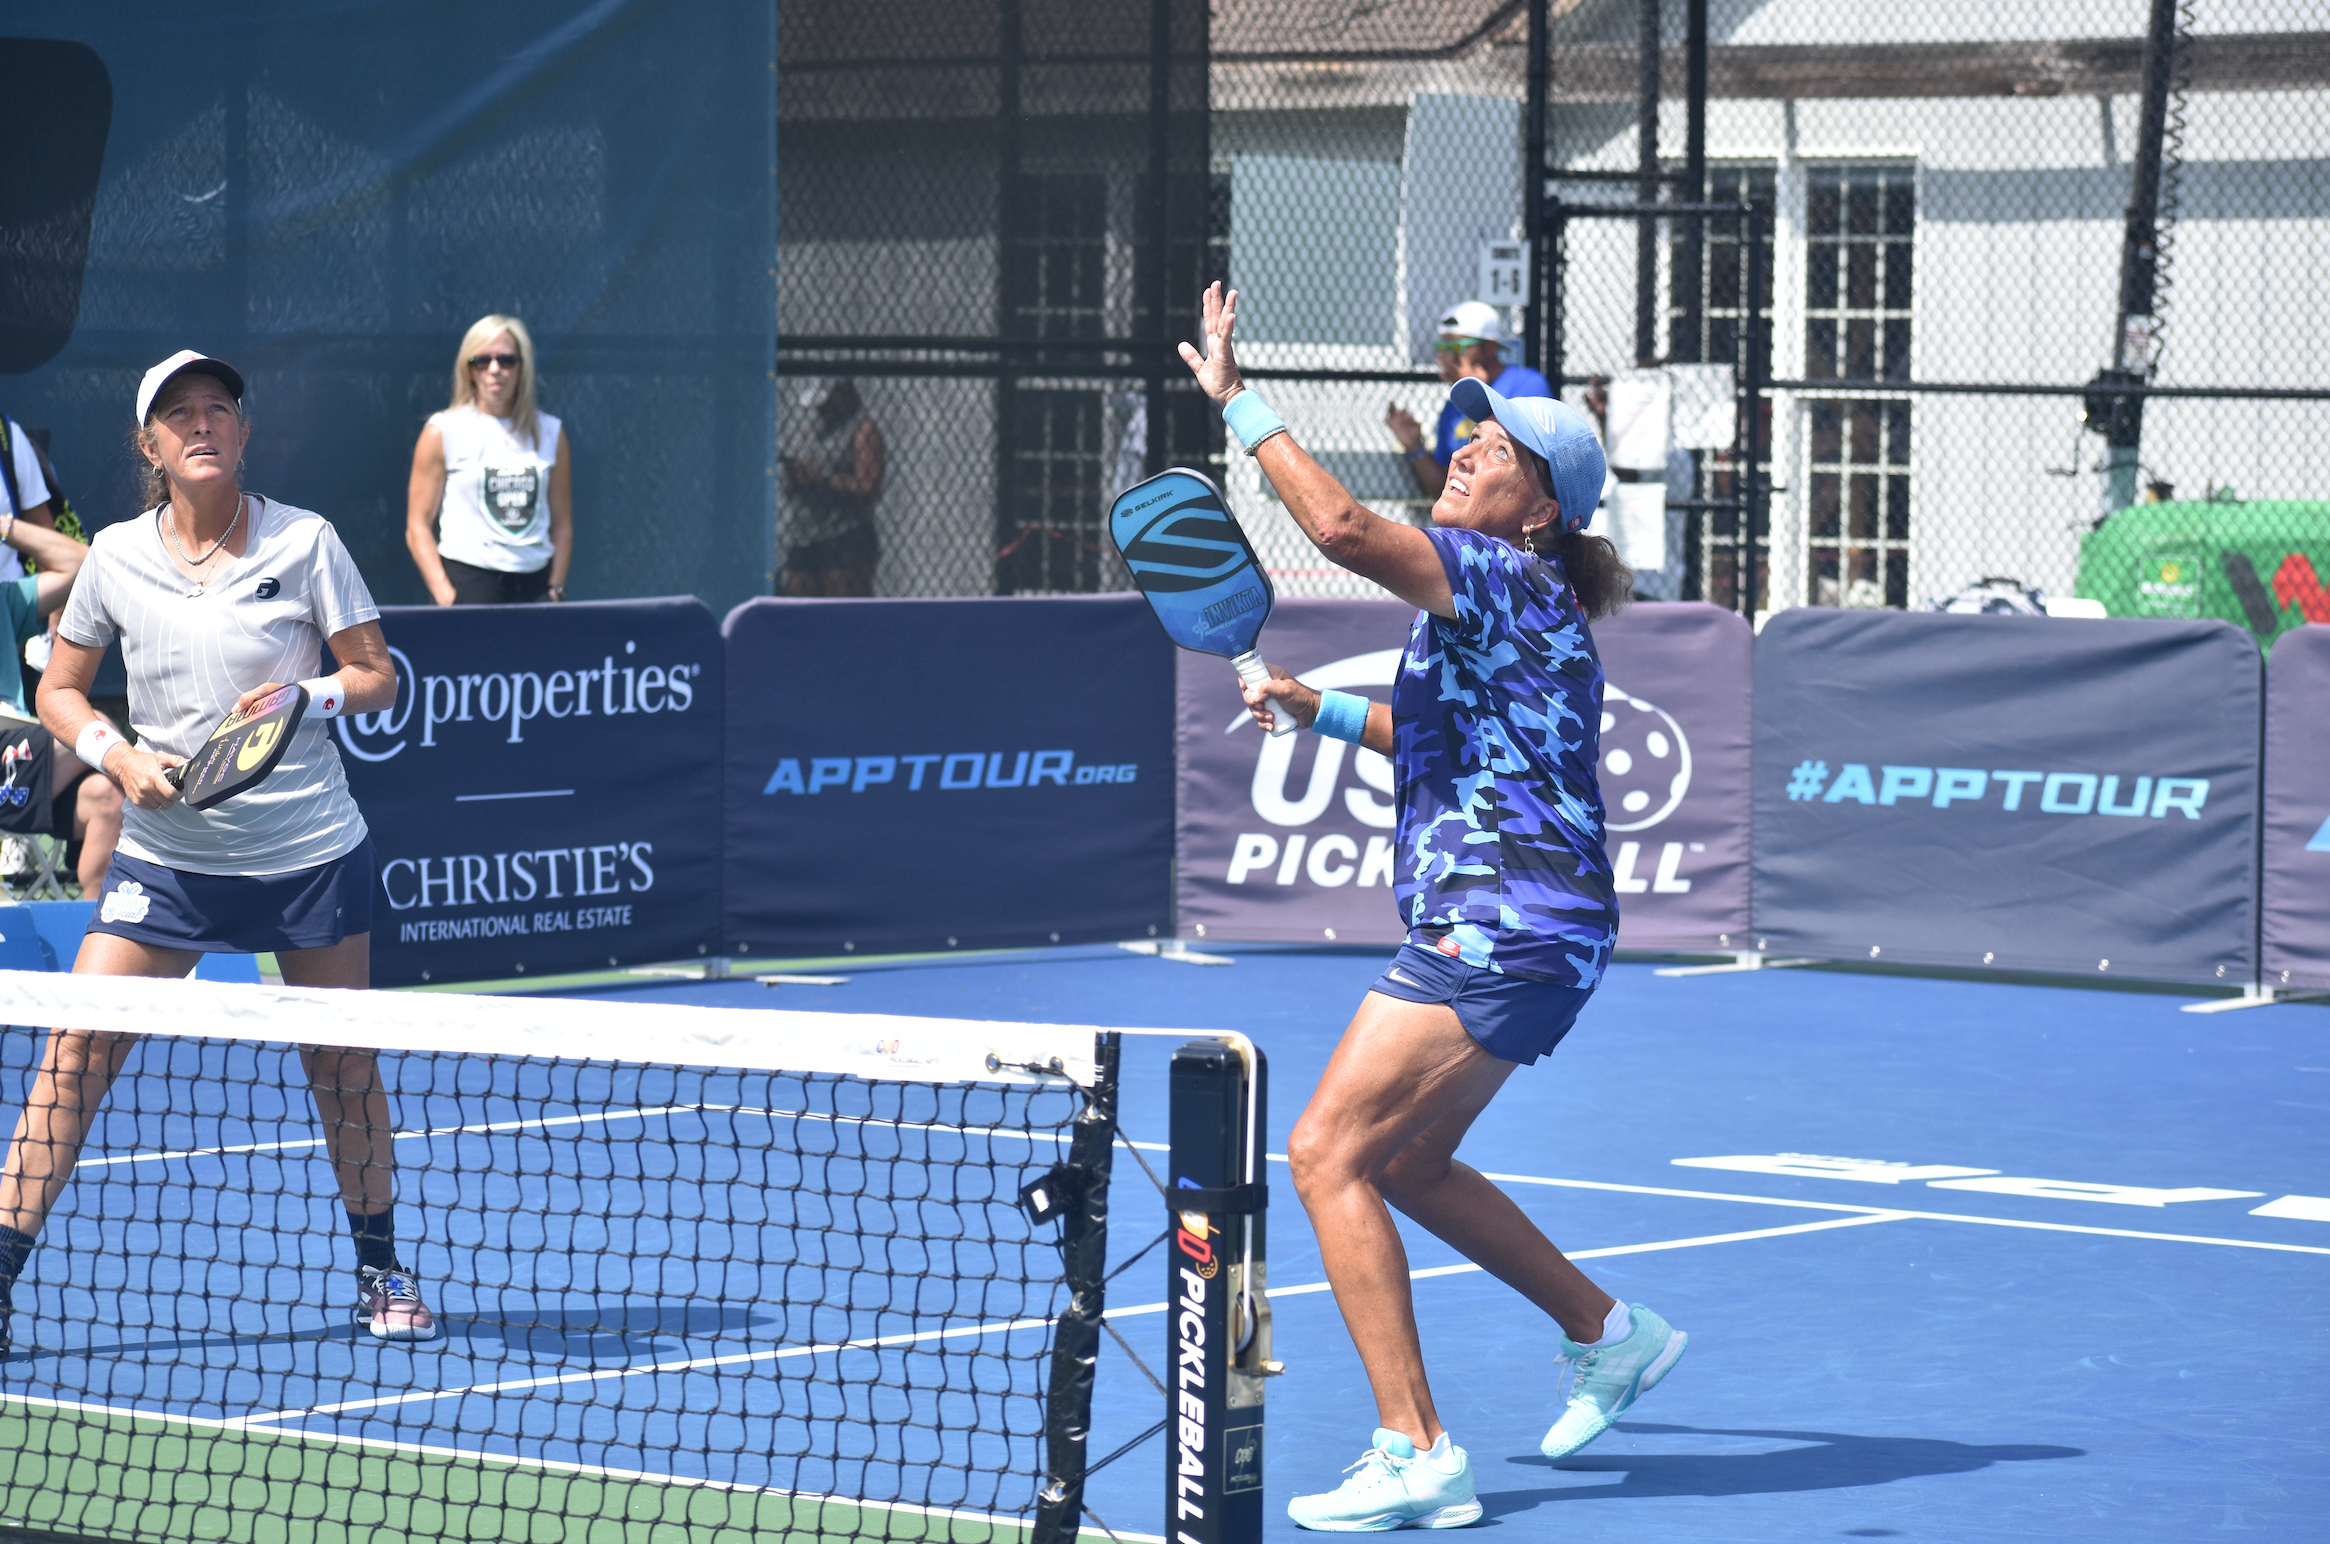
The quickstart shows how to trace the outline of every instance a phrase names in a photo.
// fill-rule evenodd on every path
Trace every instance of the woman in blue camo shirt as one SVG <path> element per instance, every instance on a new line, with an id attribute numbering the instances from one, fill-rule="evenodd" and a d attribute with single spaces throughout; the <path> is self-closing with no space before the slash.
<path id="1" fill-rule="evenodd" d="M 1395 1207 L 1519 1293 L 1559 1327 L 1545 1377 L 1558 1412 L 1540 1450 L 1557 1459 L 1579 1451 L 1675 1365 L 1687 1338 L 1646 1307 L 1618 1303 L 1576 1268 L 1504 1193 L 1454 1155 L 1469 1128 L 1514 1069 L 1550 1052 L 1570 1029 L 1606 967 L 1618 920 L 1596 773 L 1604 681 L 1587 623 L 1623 605 L 1632 577 L 1606 540 L 1584 534 L 1606 478 L 1600 442 L 1580 414 L 1553 399 L 1507 399 L 1476 380 L 1458 381 L 1451 400 L 1481 427 L 1454 459 L 1426 530 L 1363 509 L 1241 381 L 1232 350 L 1237 295 L 1205 293 L 1206 353 L 1184 343 L 1181 354 L 1296 520 L 1326 557 L 1418 606 L 1389 707 L 1343 693 L 1319 693 L 1277 670 L 1246 699 L 1266 729 L 1282 711 L 1313 731 L 1365 745 L 1395 761 L 1397 818 L 1395 894 L 1409 938 L 1356 1013 L 1288 1144 L 1294 1181 L 1316 1231 L 1329 1280 L 1373 1386 L 1377 1430 L 1339 1490 L 1294 1498 L 1288 1513 L 1301 1526 L 1336 1531 L 1462 1526 L 1480 1519 L 1468 1458 L 1440 1425 L 1426 1376 Z"/>

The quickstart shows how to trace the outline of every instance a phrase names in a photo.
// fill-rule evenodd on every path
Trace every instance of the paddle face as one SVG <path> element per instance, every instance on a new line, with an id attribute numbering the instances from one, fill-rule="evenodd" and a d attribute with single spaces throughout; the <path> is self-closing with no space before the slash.
<path id="1" fill-rule="evenodd" d="M 1217 487 L 1200 472 L 1175 467 L 1125 490 L 1110 507 L 1109 530 L 1133 577 L 1169 637 L 1181 648 L 1233 657 L 1252 650 L 1275 599 L 1269 579 Z"/>
<path id="2" fill-rule="evenodd" d="M 248 713 L 231 713 L 186 764 L 166 774 L 179 786 L 187 805 L 203 811 L 260 783 L 277 767 L 302 719 L 309 699 L 305 688 L 295 684 L 284 687 L 255 703 Z"/>

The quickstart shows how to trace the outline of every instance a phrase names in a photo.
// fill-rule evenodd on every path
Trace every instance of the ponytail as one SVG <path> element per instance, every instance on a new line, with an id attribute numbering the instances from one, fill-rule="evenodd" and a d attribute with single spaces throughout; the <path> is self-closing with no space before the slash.
<path id="1" fill-rule="evenodd" d="M 1586 619 L 1591 622 L 1615 613 L 1630 600 L 1634 574 L 1607 538 L 1577 530 L 1565 534 L 1552 544 L 1552 555 L 1559 560 Z"/>

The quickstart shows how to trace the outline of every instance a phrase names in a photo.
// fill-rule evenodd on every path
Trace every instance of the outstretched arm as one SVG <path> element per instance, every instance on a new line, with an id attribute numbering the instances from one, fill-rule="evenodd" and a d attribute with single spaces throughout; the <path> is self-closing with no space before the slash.
<path id="1" fill-rule="evenodd" d="M 1451 591 L 1436 548 L 1421 530 L 1367 510 L 1329 473 L 1295 443 L 1291 434 L 1274 434 L 1252 449 L 1259 466 L 1305 533 L 1325 556 L 1340 566 L 1384 586 L 1404 600 L 1443 617 L 1454 615 Z M 1178 350 L 1211 401 L 1222 407 L 1246 389 L 1233 355 L 1237 294 L 1215 283 L 1202 296 L 1206 353 L 1185 342 Z"/>

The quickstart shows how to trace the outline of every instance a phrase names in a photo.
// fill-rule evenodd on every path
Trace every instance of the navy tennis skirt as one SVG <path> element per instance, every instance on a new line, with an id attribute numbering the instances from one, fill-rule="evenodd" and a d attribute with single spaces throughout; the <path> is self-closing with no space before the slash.
<path id="1" fill-rule="evenodd" d="M 217 875 L 179 870 L 115 852 L 90 929 L 157 947 L 198 952 L 275 953 L 330 947 L 371 929 L 376 856 L 370 837 L 342 857 L 307 869 L 260 876 Z"/>

